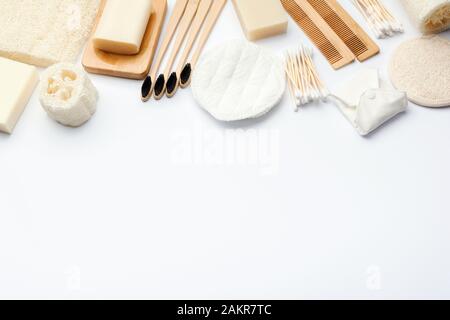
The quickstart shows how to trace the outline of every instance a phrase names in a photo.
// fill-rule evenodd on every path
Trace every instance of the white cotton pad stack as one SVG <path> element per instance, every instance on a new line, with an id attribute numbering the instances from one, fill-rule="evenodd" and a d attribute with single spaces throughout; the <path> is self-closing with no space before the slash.
<path id="1" fill-rule="evenodd" d="M 250 42 L 239 40 L 233 40 L 204 53 L 194 72 L 192 82 L 193 95 L 198 104 L 215 118 L 222 121 L 234 121 L 259 117 L 267 113 L 280 102 L 285 90 L 286 82 L 283 65 L 280 59 L 268 51 Z"/>
<path id="2" fill-rule="evenodd" d="M 406 92 L 409 100 L 420 105 L 430 107 L 441 107 L 450 106 L 450 41 L 440 36 L 432 35 L 434 36 L 426 36 L 408 41 L 400 45 L 394 54 L 390 62 L 389 69 L 390 78 L 394 86 L 398 89 Z"/>
<path id="3" fill-rule="evenodd" d="M 411 17 L 418 26 L 421 32 L 426 34 L 433 33 L 438 33 L 447 30 L 450 26 L 450 0 L 401 0 L 404 6 Z"/>
<path id="4" fill-rule="evenodd" d="M 58 62 L 74 62 L 90 34 L 99 8 L 100 0 L 0 0 L 0 56 L 37 66 L 46 67 Z"/>

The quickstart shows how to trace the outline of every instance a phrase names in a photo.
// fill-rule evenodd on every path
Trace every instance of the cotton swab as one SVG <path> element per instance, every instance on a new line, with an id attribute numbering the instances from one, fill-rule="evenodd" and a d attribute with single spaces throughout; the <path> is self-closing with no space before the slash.
<path id="1" fill-rule="evenodd" d="M 373 33 L 379 38 L 393 37 L 397 33 L 403 33 L 404 31 L 402 24 L 390 13 L 380 0 L 351 0 L 355 6 L 361 13 L 368 24 Z"/>
<path id="2" fill-rule="evenodd" d="M 294 102 L 295 106 L 295 111 L 298 111 L 300 107 L 311 102 L 316 102 L 325 100 L 328 95 L 328 91 L 323 84 L 319 77 L 316 69 L 312 60 L 312 49 L 301 46 L 300 48 L 294 51 L 288 51 L 285 56 L 285 70 L 287 75 L 289 91 Z"/>

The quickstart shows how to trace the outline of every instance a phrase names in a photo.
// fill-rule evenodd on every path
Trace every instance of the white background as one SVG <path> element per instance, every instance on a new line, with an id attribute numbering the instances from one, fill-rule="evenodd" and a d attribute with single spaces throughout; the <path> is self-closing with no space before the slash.
<path id="1" fill-rule="evenodd" d="M 78 129 L 66 128 L 50 120 L 39 104 L 36 91 L 12 136 L 0 134 L 0 298 L 95 298 L 208 299 L 398 298 L 450 298 L 450 109 L 427 109 L 410 104 L 408 111 L 366 138 L 361 138 L 333 105 L 310 105 L 295 114 L 288 94 L 274 111 L 259 120 L 225 124 L 214 120 L 196 105 L 189 90 L 180 91 L 173 99 L 141 103 L 139 97 L 141 82 L 91 75 L 100 95 L 98 111 L 89 123 Z M 419 35 L 397 1 L 384 1 L 405 25 L 406 33 L 388 40 L 380 40 L 381 54 L 363 64 L 367 67 L 376 67 L 385 77 L 387 63 L 394 49 L 403 41 Z M 228 3 L 208 43 L 208 48 L 232 38 L 244 38 L 232 4 Z M 280 54 L 289 47 L 311 43 L 290 19 L 288 34 L 258 42 Z M 316 53 L 315 62 L 325 83 L 332 89 L 364 66 L 358 63 L 334 72 L 321 55 Z M 256 136 L 242 149 L 238 143 L 227 145 L 224 138 L 231 133 L 241 137 Z M 341 1 L 356 20 L 368 30 L 358 11 L 347 1 Z M 240 150 L 255 152 L 253 157 L 239 158 Z"/>

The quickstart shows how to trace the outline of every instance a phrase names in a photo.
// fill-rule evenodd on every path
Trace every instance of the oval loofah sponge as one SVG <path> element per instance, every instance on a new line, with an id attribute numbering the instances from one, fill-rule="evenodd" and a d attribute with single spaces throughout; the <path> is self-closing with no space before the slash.
<path id="1" fill-rule="evenodd" d="M 409 100 L 420 105 L 430 107 L 441 107 L 450 106 L 450 41 L 444 38 L 437 36 L 425 36 L 420 38 L 408 41 L 400 45 L 394 54 L 390 62 L 389 69 L 390 78 L 394 86 L 399 90 L 406 92 Z"/>
<path id="2" fill-rule="evenodd" d="M 56 121 L 64 125 L 74 127 L 80 126 L 89 120 L 95 112 L 98 98 L 98 93 L 85 72 L 81 69 L 69 63 L 59 63 L 47 69 L 42 76 L 40 91 L 40 100 L 41 104 L 51 118 Z"/>

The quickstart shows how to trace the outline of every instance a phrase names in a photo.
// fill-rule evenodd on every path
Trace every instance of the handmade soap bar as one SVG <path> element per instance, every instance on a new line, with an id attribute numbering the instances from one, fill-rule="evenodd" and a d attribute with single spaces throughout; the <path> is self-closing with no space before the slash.
<path id="1" fill-rule="evenodd" d="M 242 27 L 247 38 L 251 41 L 257 40 L 280 34 L 286 32 L 288 23 L 287 16 L 279 0 L 233 0 L 234 7 L 239 17 Z"/>
<path id="2" fill-rule="evenodd" d="M 101 18 L 93 38 L 94 47 L 108 52 L 127 55 L 131 55 L 139 53 L 142 40 L 146 30 L 151 14 L 152 8 L 152 4 L 151 0 L 135 0 L 131 1 L 117 0 L 108 0 L 105 7 Z"/>
<path id="3" fill-rule="evenodd" d="M 32 66 L 10 60 L 4 58 L 0 58 L 0 131 L 11 134 L 27 103 L 39 80 L 39 76 L 36 68 Z"/>

